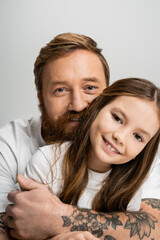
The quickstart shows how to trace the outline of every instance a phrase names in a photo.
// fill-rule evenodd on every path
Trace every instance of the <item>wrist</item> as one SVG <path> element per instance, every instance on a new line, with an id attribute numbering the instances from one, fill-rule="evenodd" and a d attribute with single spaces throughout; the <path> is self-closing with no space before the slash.
<path id="1" fill-rule="evenodd" d="M 51 231 L 50 233 L 50 237 L 52 237 L 56 235 L 70 231 L 71 225 L 69 222 L 67 224 L 67 220 L 69 220 L 71 215 L 73 214 L 73 206 L 71 205 L 65 204 L 59 201 L 59 204 L 58 204 L 55 209 L 55 203 L 53 204 L 53 208 L 51 212 L 52 216 L 52 220 L 50 229 Z"/>

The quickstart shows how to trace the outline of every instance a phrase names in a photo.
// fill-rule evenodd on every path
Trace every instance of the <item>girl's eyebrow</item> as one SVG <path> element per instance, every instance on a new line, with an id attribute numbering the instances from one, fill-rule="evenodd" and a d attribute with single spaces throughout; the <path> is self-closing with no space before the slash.
<path id="1" fill-rule="evenodd" d="M 142 129 L 138 129 L 138 131 L 143 133 L 144 134 L 149 138 L 151 138 L 150 133 Z"/>
<path id="2" fill-rule="evenodd" d="M 123 116 L 123 117 L 127 122 L 127 118 L 128 119 L 126 115 L 120 108 L 116 107 L 116 108 L 113 109 L 117 111 Z M 140 133 L 145 134 L 148 138 L 152 138 L 151 137 L 150 133 L 142 129 L 137 129 L 137 131 L 142 132 Z"/>
<path id="3" fill-rule="evenodd" d="M 112 110 L 114 110 L 121 114 L 124 119 L 127 120 L 128 119 L 126 115 L 120 108 L 116 107 Z"/>

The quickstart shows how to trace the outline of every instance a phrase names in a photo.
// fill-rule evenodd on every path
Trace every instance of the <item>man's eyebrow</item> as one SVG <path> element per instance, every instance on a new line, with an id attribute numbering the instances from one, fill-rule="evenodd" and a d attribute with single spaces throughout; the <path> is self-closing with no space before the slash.
<path id="1" fill-rule="evenodd" d="M 92 82 L 99 83 L 101 81 L 97 78 L 95 77 L 91 77 L 89 78 L 83 78 L 82 81 L 87 82 Z"/>
<path id="2" fill-rule="evenodd" d="M 54 81 L 49 83 L 54 86 L 55 85 L 60 85 L 63 84 L 61 85 L 65 84 L 64 85 L 68 83 L 68 81 Z"/>
<path id="3" fill-rule="evenodd" d="M 87 82 L 98 83 L 101 81 L 97 78 L 93 77 L 94 78 L 83 78 L 81 81 L 83 82 Z M 58 85 L 62 84 L 67 85 L 68 83 L 68 81 L 57 81 L 59 80 L 51 82 L 51 85 Z"/>

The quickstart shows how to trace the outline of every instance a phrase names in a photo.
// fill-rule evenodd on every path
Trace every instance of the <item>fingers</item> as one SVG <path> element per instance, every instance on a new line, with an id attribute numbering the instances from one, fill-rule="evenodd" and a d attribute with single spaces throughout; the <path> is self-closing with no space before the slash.
<path id="1" fill-rule="evenodd" d="M 17 181 L 19 184 L 22 190 L 31 190 L 39 188 L 42 188 L 43 186 L 43 184 L 38 183 L 35 181 L 31 179 L 25 178 L 24 176 L 20 175 L 17 176 Z"/>
<path id="2" fill-rule="evenodd" d="M 68 232 L 60 234 L 54 237 L 50 238 L 50 240 L 98 240 L 98 238 L 94 237 L 90 232 L 84 231 L 75 231 L 73 232 Z"/>
<path id="3" fill-rule="evenodd" d="M 21 237 L 20 236 L 15 229 L 11 228 L 10 231 L 10 236 L 11 236 L 15 239 L 24 239 Z"/>
<path id="4" fill-rule="evenodd" d="M 8 195 L 7 197 L 10 202 L 14 202 L 15 204 L 15 198 L 18 193 L 20 193 L 20 190 L 13 190 L 15 191 L 11 191 Z"/>
<path id="5" fill-rule="evenodd" d="M 14 205 L 11 204 L 7 206 L 5 212 L 6 210 L 6 215 L 8 216 L 12 216 L 12 206 Z"/>
<path id="6" fill-rule="evenodd" d="M 15 228 L 15 223 L 12 217 L 8 216 L 7 217 L 6 222 L 8 227 L 11 228 Z"/>

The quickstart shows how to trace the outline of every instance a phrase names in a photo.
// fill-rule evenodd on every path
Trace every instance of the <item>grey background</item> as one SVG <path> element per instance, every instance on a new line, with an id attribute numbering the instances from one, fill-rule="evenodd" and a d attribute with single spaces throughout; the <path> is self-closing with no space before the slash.
<path id="1" fill-rule="evenodd" d="M 56 35 L 63 32 L 73 32 L 88 35 L 98 42 L 99 47 L 103 48 L 103 53 L 109 63 L 111 72 L 111 82 L 121 78 L 134 76 L 146 78 L 152 81 L 160 86 L 159 80 L 160 78 L 160 0 L 0 0 L 0 126 L 15 118 L 27 118 L 39 115 L 37 104 L 36 90 L 34 85 L 33 66 L 40 49 Z"/>

